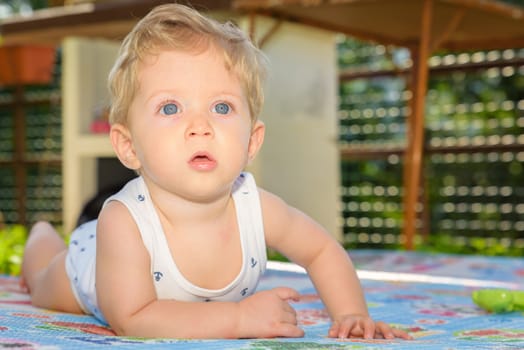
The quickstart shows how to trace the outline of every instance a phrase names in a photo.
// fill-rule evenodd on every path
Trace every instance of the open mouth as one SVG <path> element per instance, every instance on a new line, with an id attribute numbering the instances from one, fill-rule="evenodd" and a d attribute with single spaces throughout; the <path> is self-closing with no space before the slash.
<path id="1" fill-rule="evenodd" d="M 214 161 L 214 160 L 209 154 L 205 153 L 198 153 L 194 155 L 193 155 L 190 161 L 191 162 L 205 162 Z"/>
<path id="2" fill-rule="evenodd" d="M 189 162 L 190 166 L 198 170 L 211 170 L 215 168 L 216 166 L 216 160 L 209 154 L 205 152 L 197 152 L 190 158 Z"/>

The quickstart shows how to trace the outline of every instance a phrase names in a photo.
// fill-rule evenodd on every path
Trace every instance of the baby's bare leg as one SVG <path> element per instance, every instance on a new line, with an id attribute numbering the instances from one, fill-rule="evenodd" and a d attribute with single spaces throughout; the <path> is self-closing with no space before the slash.
<path id="1" fill-rule="evenodd" d="M 31 295 L 32 304 L 38 307 L 73 313 L 82 313 L 82 312 L 73 294 L 65 268 L 65 259 L 67 251 L 67 247 L 62 239 L 50 224 L 45 222 L 38 222 L 32 228 L 24 250 L 24 257 L 22 265 L 22 278 Z"/>

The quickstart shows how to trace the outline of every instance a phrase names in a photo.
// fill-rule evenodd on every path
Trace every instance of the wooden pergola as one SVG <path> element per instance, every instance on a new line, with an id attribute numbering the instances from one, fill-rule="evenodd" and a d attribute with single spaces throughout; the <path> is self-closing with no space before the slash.
<path id="1" fill-rule="evenodd" d="M 341 33 L 382 44 L 406 47 L 411 51 L 412 61 L 410 88 L 412 92 L 410 107 L 411 112 L 408 118 L 403 174 L 404 192 L 403 204 L 404 216 L 403 229 L 406 249 L 413 250 L 416 231 L 417 205 L 420 190 L 424 144 L 424 126 L 425 100 L 428 78 L 428 58 L 434 52 L 441 49 L 454 50 L 480 50 L 524 47 L 524 8 L 514 6 L 492 0 L 233 0 L 233 6 L 235 10 L 297 22 Z"/>
<path id="2" fill-rule="evenodd" d="M 404 213 L 403 231 L 406 249 L 413 249 L 416 230 L 416 206 L 420 190 L 424 137 L 424 113 L 428 74 L 427 60 L 430 54 L 438 50 L 480 50 L 524 47 L 524 8 L 511 5 L 495 0 L 197 0 L 193 1 L 181 1 L 204 11 L 218 11 L 255 16 L 261 15 L 321 28 L 381 44 L 399 46 L 409 48 L 412 54 L 410 114 L 407 123 L 407 145 L 404 154 L 404 167 L 403 171 L 404 193 L 403 203 Z M 167 0 L 118 0 L 105 2 L 62 7 L 39 11 L 29 18 L 14 18 L 3 21 L 0 25 L 0 33 L 3 45 L 16 45 L 34 43 L 58 45 L 65 35 L 80 35 L 95 36 L 113 39 L 121 39 L 143 15 L 156 5 L 168 2 Z M 255 20 L 251 29 L 255 30 Z"/>

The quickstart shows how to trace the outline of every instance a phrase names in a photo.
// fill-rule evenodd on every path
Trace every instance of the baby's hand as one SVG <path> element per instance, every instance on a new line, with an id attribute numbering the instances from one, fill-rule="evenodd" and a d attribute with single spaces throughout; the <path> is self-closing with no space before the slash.
<path id="1" fill-rule="evenodd" d="M 379 321 L 375 322 L 371 317 L 362 315 L 343 315 L 334 320 L 328 333 L 329 337 L 336 338 L 360 338 L 371 339 L 375 338 L 392 339 L 396 338 L 409 339 L 413 339 L 405 332 L 398 329 L 392 328 L 386 323 Z"/>
<path id="2" fill-rule="evenodd" d="M 298 300 L 299 296 L 298 292 L 290 288 L 283 287 L 259 292 L 239 302 L 240 314 L 238 322 L 238 335 L 242 338 L 261 338 L 284 337 L 300 337 L 304 335 L 304 331 L 297 326 L 297 319 L 295 311 L 288 302 L 290 300 Z"/>

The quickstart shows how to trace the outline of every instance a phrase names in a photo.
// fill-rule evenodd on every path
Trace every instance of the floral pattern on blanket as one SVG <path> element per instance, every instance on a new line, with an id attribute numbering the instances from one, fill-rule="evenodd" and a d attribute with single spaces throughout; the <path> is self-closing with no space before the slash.
<path id="1" fill-rule="evenodd" d="M 150 339 L 116 336 L 112 330 L 99 323 L 95 318 L 84 315 L 72 315 L 31 307 L 28 295 L 19 292 L 17 278 L 0 276 L 0 348 L 59 350 L 76 348 L 87 349 L 101 349 L 117 346 L 122 349 L 224 349 L 366 349 L 370 348 L 391 349 L 486 349 L 490 348 L 507 349 L 524 349 L 524 313 L 490 314 L 476 306 L 471 299 L 471 291 L 480 288 L 464 285 L 435 283 L 431 281 L 420 282 L 362 279 L 370 312 L 374 318 L 389 322 L 392 326 L 406 330 L 415 338 L 411 341 L 395 340 L 331 339 L 326 336 L 331 321 L 307 276 L 300 273 L 269 269 L 260 284 L 259 289 L 266 289 L 284 285 L 298 289 L 301 293 L 301 299 L 293 304 L 297 312 L 299 322 L 306 332 L 305 338 L 296 339 L 189 340 L 185 339 Z M 431 255 L 418 253 L 378 251 L 358 251 L 350 253 L 357 267 L 364 270 L 396 272 L 496 281 L 511 281 L 524 288 L 524 259 L 494 258 L 473 256 Z"/>

